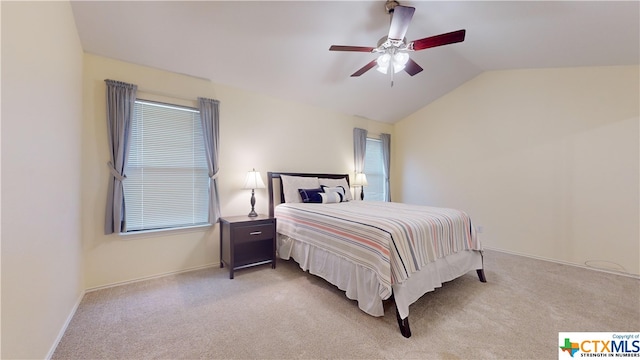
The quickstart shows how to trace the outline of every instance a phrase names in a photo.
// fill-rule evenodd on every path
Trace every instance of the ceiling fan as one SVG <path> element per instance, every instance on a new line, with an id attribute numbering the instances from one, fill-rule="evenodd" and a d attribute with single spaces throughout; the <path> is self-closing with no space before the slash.
<path id="1" fill-rule="evenodd" d="M 385 4 L 385 9 L 391 16 L 391 21 L 388 35 L 381 38 L 375 47 L 332 45 L 329 50 L 332 51 L 348 51 L 377 53 L 379 56 L 352 74 L 351 77 L 356 77 L 363 74 L 377 65 L 377 70 L 385 74 L 390 73 L 392 78 L 391 83 L 393 87 L 393 74 L 403 70 L 411 76 L 418 74 L 424 69 L 410 58 L 408 52 L 417 51 L 435 47 L 464 41 L 466 31 L 464 29 L 412 41 L 407 43 L 405 35 L 415 11 L 415 7 L 401 6 L 396 0 L 387 0 Z"/>

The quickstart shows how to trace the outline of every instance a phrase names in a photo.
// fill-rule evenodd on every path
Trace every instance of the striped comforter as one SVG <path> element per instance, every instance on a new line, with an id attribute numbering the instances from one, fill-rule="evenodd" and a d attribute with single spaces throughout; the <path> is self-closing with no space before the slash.
<path id="1" fill-rule="evenodd" d="M 278 233 L 323 249 L 372 270 L 377 274 L 380 284 L 380 295 L 382 299 L 388 298 L 392 291 L 392 284 L 403 282 L 428 263 L 463 250 L 482 250 L 468 214 L 455 209 L 428 207 L 398 203 L 353 201 L 342 203 L 330 204 L 286 203 L 278 205 L 275 209 Z"/>

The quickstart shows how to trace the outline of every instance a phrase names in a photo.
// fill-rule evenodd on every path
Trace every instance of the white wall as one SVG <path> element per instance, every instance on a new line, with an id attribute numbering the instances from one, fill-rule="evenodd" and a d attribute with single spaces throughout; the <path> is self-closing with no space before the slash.
<path id="1" fill-rule="evenodd" d="M 219 226 L 197 230 L 135 235 L 103 235 L 103 228 L 108 172 L 106 164 L 109 159 L 105 113 L 105 78 L 138 84 L 140 96 L 151 93 L 158 100 L 196 106 L 195 99 L 199 96 L 220 99 L 220 164 L 219 187 L 222 216 L 249 214 L 250 208 L 250 191 L 240 189 L 247 171 L 254 168 L 261 172 L 266 183 L 266 171 L 353 172 L 353 150 L 352 129 L 357 126 L 367 129 L 373 133 L 392 132 L 391 125 L 339 114 L 243 91 L 203 80 L 86 54 L 84 62 L 84 111 L 82 165 L 82 231 L 84 242 L 86 289 L 94 288 L 172 272 L 219 264 Z M 267 189 L 256 191 L 256 211 L 267 214 Z"/>
<path id="2" fill-rule="evenodd" d="M 392 174 L 394 198 L 403 202 L 458 208 L 468 211 L 476 224 L 485 227 L 481 237 L 485 246 L 528 255 L 583 265 L 587 264 L 640 275 L 639 194 L 639 66 L 621 66 L 486 72 L 395 125 Z"/>
<path id="3" fill-rule="evenodd" d="M 60 333 L 83 293 L 80 230 L 80 174 L 82 87 L 82 53 L 69 2 L 6 2 L 1 3 L 2 15 L 2 133 L 1 137 L 2 169 L 2 247 L 1 264 L 2 304 L 1 325 L 2 341 L 1 358 L 6 359 L 28 359 L 45 358 L 51 353 Z"/>

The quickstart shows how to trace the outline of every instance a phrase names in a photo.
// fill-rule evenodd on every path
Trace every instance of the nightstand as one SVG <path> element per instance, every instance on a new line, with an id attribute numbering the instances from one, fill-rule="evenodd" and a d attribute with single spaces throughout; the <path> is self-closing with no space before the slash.
<path id="1" fill-rule="evenodd" d="M 246 216 L 237 216 L 220 218 L 220 249 L 221 259 L 220 266 L 222 269 L 225 265 L 229 268 L 230 274 L 230 279 L 234 279 L 234 271 L 239 269 L 271 263 L 274 269 L 276 265 L 276 218 L 261 215 L 254 217 L 250 217 Z"/>

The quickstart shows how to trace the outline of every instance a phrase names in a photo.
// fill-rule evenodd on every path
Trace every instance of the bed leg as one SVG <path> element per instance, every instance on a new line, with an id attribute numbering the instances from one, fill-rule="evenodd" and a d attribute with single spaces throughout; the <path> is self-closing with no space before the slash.
<path id="1" fill-rule="evenodd" d="M 402 335 L 406 338 L 412 337 L 411 336 L 411 331 L 410 329 L 408 317 L 404 319 L 401 319 L 401 318 L 398 310 L 396 306 L 396 315 L 400 331 Z"/>
<path id="2" fill-rule="evenodd" d="M 486 278 L 485 276 L 484 269 L 477 269 L 477 273 L 480 281 L 484 283 L 486 282 Z"/>

